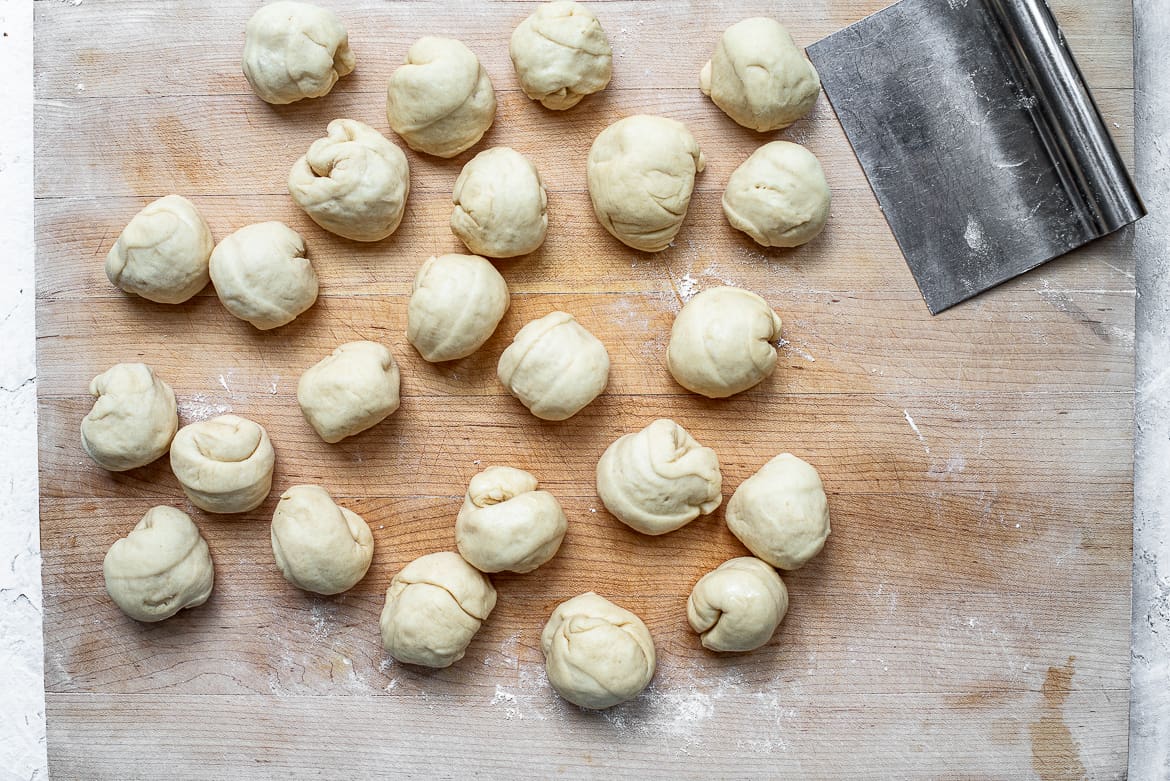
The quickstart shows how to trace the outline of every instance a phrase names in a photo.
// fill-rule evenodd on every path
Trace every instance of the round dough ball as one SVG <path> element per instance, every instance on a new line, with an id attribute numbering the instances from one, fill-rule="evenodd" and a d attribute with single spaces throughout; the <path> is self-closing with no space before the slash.
<path id="1" fill-rule="evenodd" d="M 83 448 L 98 465 L 110 471 L 125 471 L 149 464 L 165 454 L 178 428 L 176 398 L 171 387 L 155 375 L 152 369 L 141 363 L 122 363 L 114 366 L 94 378 L 89 385 L 89 392 L 97 398 L 92 409 L 83 419 L 80 428 Z"/>
<path id="2" fill-rule="evenodd" d="M 737 652 L 754 650 L 766 644 L 782 621 L 788 609 L 788 596 L 786 588 L 776 571 L 766 563 L 754 557 L 740 557 L 729 560 L 704 576 L 695 585 L 688 600 L 687 615 L 692 629 L 700 634 L 702 645 L 711 651 Z"/>
<path id="3" fill-rule="evenodd" d="M 408 564 L 392 579 L 380 619 L 382 647 L 399 662 L 444 669 L 464 657 L 467 647 L 494 607 L 497 595 L 489 579 L 454 552 L 441 552 L 422 556 Z"/>
<path id="4" fill-rule="evenodd" d="M 567 519 L 558 501 L 547 491 L 537 490 L 538 481 L 529 472 L 509 467 L 491 467 L 472 477 L 456 522 L 455 534 L 458 550 L 465 560 L 483 572 L 492 573 L 508 570 L 519 573 L 531 572 L 551 559 L 559 548 L 567 528 Z"/>
<path id="5" fill-rule="evenodd" d="M 722 199 L 724 213 L 733 227 L 746 233 L 764 247 L 795 247 L 810 241 L 822 231 L 829 216 L 830 192 L 820 163 L 812 153 L 798 144 L 782 141 L 775 141 L 760 147 L 732 173 Z"/>
<path id="6" fill-rule="evenodd" d="M 757 17 L 743 20 L 725 31 L 711 58 L 703 67 L 700 74 L 700 89 L 736 123 L 761 133 L 788 127 L 812 110 L 820 91 L 820 81 L 815 69 L 782 25 L 773 19 Z"/>
<path id="7" fill-rule="evenodd" d="M 829 510 L 821 479 L 816 469 L 788 452 L 775 457 L 738 487 L 727 506 L 726 519 L 731 532 L 757 557 L 780 569 L 796 570 L 821 551 L 830 530 Z"/>
<path id="8" fill-rule="evenodd" d="M 396 411 L 400 404 L 400 371 L 389 350 L 383 345 L 368 341 L 357 341 L 341 345 L 328 356 L 304 372 L 298 383 L 297 396 L 303 415 L 320 437 L 327 443 L 334 443 L 372 427 Z"/>
<path id="9" fill-rule="evenodd" d="M 247 321 L 260 330 L 268 330 L 287 324 L 312 306 L 318 295 L 318 280 L 310 261 L 306 258 L 303 239 L 292 229 L 280 222 L 271 221 L 246 226 L 224 238 L 215 248 L 210 257 L 210 275 L 222 304 L 234 316 Z"/>
<path id="10" fill-rule="evenodd" d="M 179 430 L 171 444 L 170 459 L 172 470 L 191 502 L 205 511 L 223 514 L 246 512 L 258 507 L 270 493 L 274 461 L 274 451 L 264 426 L 238 416 L 229 414 L 187 425 Z"/>
<path id="11" fill-rule="evenodd" d="M 680 230 L 693 192 L 695 175 L 705 168 L 705 159 L 690 131 L 680 122 L 659 116 L 637 115 L 619 120 L 602 131 L 593 142 L 587 161 L 588 188 L 596 216 L 606 230 L 624 244 L 638 250 L 656 252 L 666 249 Z"/>
<path id="12" fill-rule="evenodd" d="M 289 192 L 296 203 L 322 228 L 348 239 L 366 242 L 377 241 L 392 235 L 401 222 L 410 186 L 408 162 L 404 153 L 375 129 L 363 123 L 348 119 L 336 119 L 329 123 L 326 137 L 314 141 L 307 153 L 292 166 L 288 181 Z"/>
<path id="13" fill-rule="evenodd" d="M 158 303 L 177 304 L 188 300 L 206 286 L 209 279 L 208 261 L 213 248 L 213 240 L 209 227 L 190 201 L 178 195 L 168 195 L 149 204 L 134 216 L 124 229 L 106 257 L 105 272 L 111 283 L 121 289 Z"/>
<path id="14" fill-rule="evenodd" d="M 300 589 L 324 595 L 334 595 L 350 589 L 364 577 L 372 560 L 374 541 L 368 524 L 357 514 L 336 504 L 328 492 L 317 485 L 297 485 L 284 492 L 274 511 L 271 527 L 271 542 L 276 563 L 285 579 Z"/>
<path id="15" fill-rule="evenodd" d="M 283 0 L 260 7 L 247 22 L 243 58 L 243 73 L 254 91 L 261 99 L 272 104 L 287 104 L 328 94 L 338 79 L 354 71 L 355 59 L 349 46 L 346 28 L 333 12 L 311 4 Z"/>
<path id="16" fill-rule="evenodd" d="M 213 588 L 214 570 L 208 547 L 196 526 L 185 512 L 167 506 L 156 506 L 147 511 L 128 536 L 115 541 L 104 558 L 103 571 L 107 593 L 120 609 L 133 619 L 144 622 L 162 621 L 184 609 L 198 606 L 206 602 Z"/>
<path id="17" fill-rule="evenodd" d="M 558 0 L 544 4 L 517 26 L 511 37 L 509 53 L 522 89 L 529 98 L 539 101 L 546 108 L 560 110 L 571 108 L 587 95 L 602 91 L 610 81 L 612 70 L 612 51 L 604 31 L 595 16 L 584 6 L 571 0 Z"/>
<path id="18" fill-rule="evenodd" d="M 500 357 L 497 370 L 501 384 L 537 417 L 548 421 L 561 421 L 573 416 L 597 397 L 607 386 L 610 362 L 608 354 L 603 344 L 571 315 L 565 312 L 555 311 L 524 326 Z"/>
<path id="19" fill-rule="evenodd" d="M 454 157 L 477 143 L 495 120 L 496 100 L 491 81 L 475 54 L 458 40 L 436 37 L 422 37 L 408 49 L 406 63 L 390 76 L 387 95 L 387 118 L 390 126 L 413 150 L 445 158 Z"/>
<path id="20" fill-rule="evenodd" d="M 560 604 L 553 612 L 543 630 L 541 640 L 549 682 L 561 697 L 581 707 L 603 709 L 633 699 L 648 685 L 656 669 L 655 647 L 647 627 L 637 616 L 592 592 L 587 592 Z"/>
<path id="21" fill-rule="evenodd" d="M 480 348 L 494 332 L 510 305 L 510 297 L 505 280 L 490 262 L 476 255 L 449 254 L 429 258 L 420 268 L 415 277 L 407 314 L 407 338 L 426 361 L 433 362 L 454 360 L 470 355 Z"/>
<path id="22" fill-rule="evenodd" d="M 604 506 L 623 523 L 644 534 L 659 535 L 678 529 L 702 514 L 710 514 L 721 504 L 721 476 L 718 458 L 713 449 L 701 446 L 680 424 L 668 419 L 658 419 L 640 431 L 622 436 L 608 447 L 597 464 L 597 490 Z"/>
<path id="23" fill-rule="evenodd" d="M 721 286 L 702 291 L 684 305 L 674 322 L 668 347 L 667 362 L 669 370 L 678 383 L 689 390 L 710 398 L 725 398 L 753 387 L 772 373 L 778 360 L 774 342 L 781 337 L 781 319 L 759 295 L 739 288 Z"/>
<path id="24" fill-rule="evenodd" d="M 533 252 L 543 243 L 547 229 L 547 194 L 535 165 L 525 156 L 508 147 L 496 147 L 481 152 L 465 165 L 455 183 L 453 196 L 454 208 L 450 222 L 452 231 L 473 253 L 498 258 L 509 258 Z"/>

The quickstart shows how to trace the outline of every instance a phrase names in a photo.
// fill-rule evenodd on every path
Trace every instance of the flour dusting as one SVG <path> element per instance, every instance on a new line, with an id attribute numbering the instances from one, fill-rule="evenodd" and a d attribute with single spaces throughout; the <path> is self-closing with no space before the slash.
<path id="1" fill-rule="evenodd" d="M 964 239 L 971 250 L 981 254 L 988 249 L 988 242 L 982 228 L 981 224 L 971 217 L 968 218 L 964 234 Z"/>
<path id="2" fill-rule="evenodd" d="M 930 454 L 930 448 L 916 423 L 912 417 L 908 412 L 908 410 L 904 409 L 903 413 L 906 420 L 913 432 L 924 446 L 926 454 Z"/>
<path id="3" fill-rule="evenodd" d="M 684 303 L 688 301 L 696 295 L 698 291 L 698 280 L 689 272 L 679 280 L 677 289 L 680 297 Z"/>
<path id="4" fill-rule="evenodd" d="M 205 394 L 195 394 L 190 396 L 180 397 L 177 404 L 180 417 L 186 422 L 197 422 L 228 413 L 232 408 L 228 405 L 209 401 Z"/>

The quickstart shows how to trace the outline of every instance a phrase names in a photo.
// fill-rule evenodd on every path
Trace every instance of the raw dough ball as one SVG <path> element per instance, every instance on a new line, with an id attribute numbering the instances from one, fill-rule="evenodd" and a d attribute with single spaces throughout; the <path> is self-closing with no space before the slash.
<path id="1" fill-rule="evenodd" d="M 458 40 L 435 37 L 422 37 L 408 49 L 406 63 L 390 76 L 387 95 L 387 119 L 392 129 L 414 150 L 446 158 L 454 157 L 477 143 L 492 124 L 496 109 L 496 101 L 491 81 L 475 54 Z"/>
<path id="2" fill-rule="evenodd" d="M 678 383 L 689 390 L 711 398 L 724 398 L 751 388 L 773 372 L 777 359 L 774 343 L 781 335 L 781 319 L 759 295 L 739 288 L 721 286 L 702 291 L 684 305 L 674 321 L 667 353 L 668 368 Z"/>
<path id="3" fill-rule="evenodd" d="M 102 467 L 111 471 L 125 471 L 149 464 L 166 453 L 178 427 L 176 400 L 172 388 L 156 376 L 151 368 L 141 363 L 119 363 L 92 379 L 88 391 L 98 399 L 81 424 L 82 445 L 91 458 Z"/>
<path id="4" fill-rule="evenodd" d="M 480 256 L 448 254 L 429 258 L 417 272 L 408 306 L 407 338 L 425 360 L 432 362 L 448 361 L 469 356 L 482 346 L 493 333 L 510 305 L 510 298 L 506 282 L 492 264 Z"/>
<path id="5" fill-rule="evenodd" d="M 534 476 L 522 470 L 508 467 L 490 467 L 472 478 L 457 518 L 455 533 L 458 550 L 465 560 L 483 572 L 492 573 L 507 570 L 520 573 L 530 572 L 550 560 L 558 550 L 567 528 L 567 519 L 557 500 L 548 491 L 536 490 L 538 482 Z"/>
<path id="6" fill-rule="evenodd" d="M 208 512 L 224 514 L 250 511 L 263 503 L 271 488 L 275 454 L 264 426 L 238 416 L 229 414 L 187 425 L 178 431 L 171 446 L 170 459 L 172 470 L 192 503 Z"/>
<path id="7" fill-rule="evenodd" d="M 559 110 L 571 108 L 585 96 L 603 90 L 609 82 L 612 70 L 612 52 L 606 36 L 597 19 L 585 6 L 570 0 L 559 0 L 542 5 L 518 25 L 512 34 L 509 51 L 521 86 L 526 95 L 550 109 Z"/>
<path id="8" fill-rule="evenodd" d="M 208 547 L 196 526 L 185 512 L 167 506 L 156 506 L 147 511 L 128 536 L 115 541 L 104 558 L 103 571 L 107 592 L 120 609 L 133 619 L 144 622 L 155 622 L 171 617 L 181 610 L 203 604 L 208 598 L 213 588 L 214 570 Z"/>
<path id="9" fill-rule="evenodd" d="M 338 594 L 351 588 L 365 576 L 372 559 L 374 543 L 369 526 L 360 516 L 346 508 L 338 506 L 327 491 L 317 485 L 298 485 L 290 488 L 282 495 L 273 515 L 271 529 L 271 543 L 277 565 L 285 579 L 300 589 L 324 595 Z"/>
<path id="10" fill-rule="evenodd" d="M 271 104 L 289 104 L 305 98 L 321 97 L 328 94 L 339 78 L 352 72 L 355 66 L 355 58 L 349 47 L 346 29 L 333 12 L 310 4 L 282 0 L 260 7 L 247 22 L 243 60 L 243 72 L 251 87 L 260 98 Z"/>
<path id="11" fill-rule="evenodd" d="M 700 90 L 738 124 L 763 133 L 787 127 L 808 113 L 815 103 L 820 91 L 820 82 L 816 71 L 782 25 L 770 18 L 749 18 L 729 27 L 724 33 L 711 59 L 703 67 L 700 74 Z"/>
<path id="12" fill-rule="evenodd" d="M 788 453 L 775 457 L 738 487 L 727 506 L 726 519 L 731 532 L 756 556 L 774 566 L 786 570 L 797 570 L 821 550 L 830 531 L 830 524 L 827 500 L 819 474 L 810 464 Z"/>
<path id="13" fill-rule="evenodd" d="M 168 195 L 149 204 L 134 216 L 124 229 L 106 257 L 105 272 L 111 283 L 123 290 L 158 303 L 175 304 L 184 302 L 200 291 L 209 281 L 208 261 L 213 248 L 213 239 L 207 224 L 191 202 L 179 195 Z"/>
<path id="14" fill-rule="evenodd" d="M 306 258 L 303 238 L 283 223 L 272 221 L 245 226 L 223 239 L 215 248 L 210 257 L 210 275 L 222 304 L 235 316 L 247 321 L 260 330 L 268 330 L 287 324 L 312 306 L 318 295 L 318 280 L 310 261 Z"/>
<path id="15" fill-rule="evenodd" d="M 682 527 L 700 515 L 713 512 L 722 502 L 719 460 L 713 449 L 701 446 L 680 424 L 668 419 L 658 419 L 638 432 L 624 435 L 607 448 L 597 465 L 597 489 L 604 506 L 623 523 L 644 534 L 660 535 Z"/>
<path id="16" fill-rule="evenodd" d="M 603 227 L 621 242 L 635 249 L 656 253 L 666 249 L 680 230 L 690 202 L 696 174 L 705 168 L 705 159 L 689 130 L 681 122 L 657 116 L 636 115 L 615 122 L 600 133 L 591 147 L 587 164 L 588 187 L 594 210 Z"/>
<path id="17" fill-rule="evenodd" d="M 404 153 L 375 129 L 363 123 L 348 119 L 336 119 L 329 123 L 326 137 L 314 141 L 307 153 L 294 164 L 289 175 L 288 188 L 293 200 L 321 227 L 343 237 L 358 241 L 378 241 L 392 234 L 400 224 L 409 190 L 409 167 Z"/>
<path id="18" fill-rule="evenodd" d="M 450 220 L 452 231 L 473 253 L 498 258 L 507 258 L 527 254 L 537 249 L 543 243 L 547 229 L 547 194 L 535 165 L 525 156 L 507 147 L 496 147 L 479 153 L 464 166 L 454 186 L 453 200 L 455 207 Z"/>
<path id="19" fill-rule="evenodd" d="M 394 577 L 388 590 L 380 621 L 383 648 L 400 662 L 436 668 L 447 667 L 462 658 L 470 642 L 496 604 L 496 592 L 489 579 L 454 552 L 441 552 L 422 556 L 408 564 Z"/>
<path id="20" fill-rule="evenodd" d="M 595 399 L 604 389 L 608 381 L 609 357 L 604 345 L 568 313 L 555 311 L 524 326 L 500 357 L 497 371 L 501 383 L 537 417 L 548 421 L 560 421 L 571 417 Z"/>
<path id="21" fill-rule="evenodd" d="M 813 154 L 798 144 L 777 140 L 759 148 L 732 173 L 722 199 L 724 213 L 733 227 L 748 234 L 758 243 L 766 247 L 796 247 L 809 241 L 821 232 L 829 216 L 830 192 L 821 165 Z"/>
<path id="22" fill-rule="evenodd" d="M 561 697 L 581 707 L 603 709 L 633 699 L 648 685 L 656 669 L 655 647 L 647 627 L 638 616 L 589 591 L 565 602 L 554 610 L 543 630 L 541 640 L 549 682 Z"/>
<path id="23" fill-rule="evenodd" d="M 368 341 L 357 341 L 341 345 L 328 356 L 304 372 L 298 383 L 297 398 L 304 417 L 325 442 L 334 443 L 374 426 L 396 411 L 400 404 L 400 371 L 389 350 L 383 345 Z"/>
<path id="24" fill-rule="evenodd" d="M 690 625 L 701 637 L 702 645 L 709 650 L 733 652 L 754 650 L 766 644 L 786 614 L 788 606 L 788 596 L 786 588 L 776 571 L 766 563 L 754 557 L 740 557 L 729 560 L 704 576 L 695 585 L 688 600 L 687 613 Z"/>

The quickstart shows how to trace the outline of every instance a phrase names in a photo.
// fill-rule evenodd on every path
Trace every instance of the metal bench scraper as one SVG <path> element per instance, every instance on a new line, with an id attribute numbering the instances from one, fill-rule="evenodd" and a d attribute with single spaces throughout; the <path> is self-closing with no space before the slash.
<path id="1" fill-rule="evenodd" d="M 1073 249 L 1130 224 L 1145 214 L 1144 207 L 1052 14 L 1043 0 L 904 0 L 810 46 L 806 51 L 818 70 L 827 95 L 860 162 L 932 315 L 937 313 Z"/>

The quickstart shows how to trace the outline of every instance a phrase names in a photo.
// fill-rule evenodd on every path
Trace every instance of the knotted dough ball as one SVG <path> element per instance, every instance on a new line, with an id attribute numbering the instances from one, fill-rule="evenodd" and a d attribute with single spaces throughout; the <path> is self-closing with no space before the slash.
<path id="1" fill-rule="evenodd" d="M 705 168 L 705 159 L 690 131 L 680 122 L 659 116 L 635 115 L 618 121 L 604 129 L 593 142 L 587 161 L 587 183 L 595 213 L 604 228 L 621 242 L 637 250 L 656 252 L 666 249 L 680 230 L 693 192 L 695 175 Z"/>
<path id="2" fill-rule="evenodd" d="M 496 147 L 481 152 L 465 165 L 455 183 L 453 195 L 454 208 L 450 222 L 452 231 L 473 253 L 498 258 L 509 258 L 533 252 L 543 243 L 547 230 L 547 194 L 535 165 L 525 156 L 508 147 Z"/>
<path id="3" fill-rule="evenodd" d="M 274 451 L 264 426 L 238 416 L 230 414 L 187 425 L 179 430 L 171 444 L 170 459 L 172 470 L 191 502 L 202 509 L 214 513 L 226 514 L 250 511 L 262 503 L 270 491 L 274 464 Z"/>
<path id="4" fill-rule="evenodd" d="M 733 227 L 746 233 L 759 244 L 766 247 L 795 247 L 810 241 L 822 231 L 829 216 L 830 191 L 821 166 L 814 154 L 798 144 L 782 141 L 775 141 L 760 147 L 739 166 L 730 177 L 722 199 L 724 213 Z"/>
<path id="5" fill-rule="evenodd" d="M 398 409 L 400 402 L 400 371 L 388 348 L 378 343 L 367 341 L 356 341 L 341 345 L 302 375 L 297 385 L 297 399 L 305 418 L 324 441 L 332 444 L 376 425 Z"/>
<path id="6" fill-rule="evenodd" d="M 184 302 L 200 291 L 209 281 L 209 258 L 213 248 L 213 239 L 207 224 L 191 202 L 179 195 L 168 195 L 149 204 L 136 214 L 125 227 L 106 257 L 105 272 L 111 283 L 121 289 L 158 303 L 175 304 Z"/>
<path id="7" fill-rule="evenodd" d="M 210 275 L 221 302 L 230 313 L 261 330 L 268 330 L 287 324 L 312 306 L 318 295 L 318 279 L 310 262 L 305 256 L 305 245 L 300 235 L 281 222 L 270 221 L 246 226 L 225 237 L 215 248 L 210 257 Z"/>
<path id="8" fill-rule="evenodd" d="M 557 0 L 542 5 L 515 28 L 511 37 L 509 51 L 521 88 L 529 98 L 539 101 L 546 108 L 560 110 L 571 108 L 585 96 L 603 90 L 610 81 L 612 70 L 612 51 L 604 31 L 596 18 L 588 8 L 571 0 Z"/>
<path id="9" fill-rule="evenodd" d="M 595 399 L 607 386 L 610 360 L 604 345 L 571 315 L 565 312 L 555 311 L 525 325 L 501 355 L 497 369 L 499 379 L 506 389 L 537 417 L 549 421 L 565 420 L 578 412 Z"/>
<path id="10" fill-rule="evenodd" d="M 202 605 L 208 598 L 214 585 L 214 570 L 208 547 L 196 526 L 185 512 L 167 506 L 156 506 L 147 511 L 128 536 L 115 541 L 103 560 L 103 573 L 107 592 L 120 609 L 133 619 L 144 622 L 161 621 L 174 615 L 183 609 Z"/>
<path id="11" fill-rule="evenodd" d="M 356 120 L 336 119 L 329 123 L 326 137 L 314 141 L 306 154 L 293 164 L 288 181 L 288 189 L 295 202 L 322 228 L 348 239 L 369 242 L 386 238 L 398 228 L 403 215 L 410 184 L 408 162 L 402 150 L 373 128 Z"/>
<path id="12" fill-rule="evenodd" d="M 726 519 L 731 532 L 757 557 L 776 567 L 787 570 L 796 570 L 821 551 L 830 531 L 829 509 L 823 485 L 817 470 L 809 464 L 793 455 L 785 453 L 775 457 L 738 487 L 727 506 Z"/>
<path id="13" fill-rule="evenodd" d="M 349 47 L 346 28 L 332 11 L 307 3 L 280 0 L 260 7 L 247 22 L 242 71 L 255 93 L 270 104 L 287 104 L 328 94 L 338 79 L 354 71 L 355 57 Z"/>
<path id="14" fill-rule="evenodd" d="M 510 305 L 510 297 L 505 280 L 490 262 L 476 255 L 449 254 L 429 258 L 420 268 L 415 277 L 407 314 L 407 338 L 425 360 L 435 362 L 454 360 L 470 355 L 480 348 L 494 332 Z"/>
<path id="15" fill-rule="evenodd" d="M 270 533 L 272 547 L 277 566 L 286 580 L 301 589 L 324 595 L 338 594 L 352 588 L 366 575 L 372 559 L 374 543 L 370 528 L 361 516 L 337 504 L 326 490 L 317 485 L 298 485 L 290 488 L 282 494 L 273 514 Z"/>
<path id="16" fill-rule="evenodd" d="M 526 471 L 509 467 L 491 467 L 472 477 L 456 522 L 455 534 L 458 550 L 465 560 L 483 572 L 492 573 L 508 570 L 519 573 L 531 572 L 551 559 L 559 548 L 567 528 L 567 520 L 559 503 L 548 491 L 537 490 L 538 480 Z"/>
<path id="17" fill-rule="evenodd" d="M 702 645 L 711 651 L 730 652 L 750 651 L 765 645 L 774 633 L 787 612 L 788 598 L 786 587 L 775 570 L 760 559 L 752 557 L 740 557 L 729 560 L 705 575 L 694 586 L 687 603 L 687 616 L 692 629 L 700 634 Z"/>
<path id="18" fill-rule="evenodd" d="M 81 430 L 82 447 L 98 465 L 110 471 L 125 471 L 149 464 L 166 453 L 178 428 L 177 406 L 174 392 L 168 384 L 156 376 L 151 368 L 141 363 L 120 363 L 96 376 L 89 385 L 89 392 L 97 398 L 91 411 L 82 419 Z"/>

